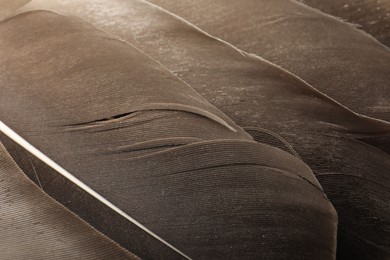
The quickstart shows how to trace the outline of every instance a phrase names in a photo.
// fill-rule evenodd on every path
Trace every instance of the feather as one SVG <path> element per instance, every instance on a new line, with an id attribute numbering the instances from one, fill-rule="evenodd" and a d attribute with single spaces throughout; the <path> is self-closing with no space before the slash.
<path id="1" fill-rule="evenodd" d="M 255 126 L 245 128 L 260 142 L 271 144 L 294 154 L 295 149 L 299 155 L 313 170 L 317 174 L 329 197 L 335 204 L 341 215 L 339 252 L 364 255 L 357 248 L 371 248 L 365 255 L 371 257 L 386 254 L 386 242 L 381 238 L 389 236 L 383 226 L 387 224 L 390 213 L 384 202 L 390 198 L 386 187 L 389 182 L 388 173 L 390 168 L 388 156 L 378 149 L 386 150 L 389 142 L 388 135 L 390 128 L 389 122 L 363 116 L 350 110 L 340 103 L 319 91 L 287 71 L 261 58 L 246 53 L 204 32 L 182 19 L 167 12 L 160 8 L 141 1 L 92 1 L 88 2 L 72 1 L 55 1 L 33 0 L 25 9 L 45 8 L 79 16 L 101 28 L 134 45 L 158 60 L 241 126 Z M 361 196 L 362 181 L 354 182 L 356 178 L 365 180 L 370 202 L 366 198 Z M 286 145 L 277 138 L 278 133 L 292 145 Z M 259 131 L 259 127 L 271 130 L 272 136 Z M 350 181 L 340 181 L 338 175 L 350 177 Z M 355 238 L 357 230 L 364 235 L 355 240 L 348 237 Z M 384 186 L 375 187 L 369 183 L 385 183 Z M 346 236 L 350 244 L 344 243 Z M 373 220 L 370 224 L 364 218 Z M 363 241 L 363 246 L 356 241 Z M 372 229 L 377 231 L 371 234 Z"/>
<path id="2" fill-rule="evenodd" d="M 40 160 L 34 160 L 35 174 L 24 158 L 29 153 L 3 134 L 0 138 L 20 167 L 32 180 L 38 176 L 42 189 L 97 229 L 130 251 L 143 258 L 176 258 L 184 255 L 196 258 L 254 258 L 260 255 L 267 259 L 277 259 L 292 256 L 312 258 L 313 254 L 323 259 L 333 259 L 337 215 L 309 168 L 298 158 L 276 148 L 256 142 L 224 114 L 208 103 L 190 87 L 174 76 L 165 68 L 124 41 L 120 41 L 80 19 L 45 11 L 34 11 L 16 15 L 0 24 L 2 95 L 0 99 L 0 115 L 3 122 L 27 141 L 111 203 L 184 254 L 178 255 L 135 228 L 72 182 L 68 181 Z M 209 117 L 202 114 L 175 109 L 140 110 L 136 108 L 157 103 L 171 103 L 199 108 L 214 115 Z M 215 115 L 234 127 L 236 132 L 213 119 Z"/>

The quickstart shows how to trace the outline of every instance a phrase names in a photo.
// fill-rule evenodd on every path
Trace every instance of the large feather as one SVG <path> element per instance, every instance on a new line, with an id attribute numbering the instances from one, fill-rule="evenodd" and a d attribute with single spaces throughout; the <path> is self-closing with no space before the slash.
<path id="1" fill-rule="evenodd" d="M 292 144 L 306 163 L 314 170 L 340 213 L 341 224 L 339 250 L 340 254 L 346 253 L 352 258 L 362 250 L 368 251 L 364 255 L 369 257 L 386 255 L 386 246 L 389 229 L 384 228 L 389 221 L 390 211 L 386 201 L 390 200 L 388 189 L 390 165 L 388 155 L 365 143 L 359 140 L 385 140 L 374 144 L 384 150 L 389 148 L 388 143 L 389 123 L 365 117 L 351 111 L 323 94 L 288 72 L 264 60 L 236 49 L 157 7 L 153 6 L 141 1 L 53 1 L 35 0 L 25 8 L 46 8 L 77 15 L 135 45 L 161 62 L 192 86 L 212 103 L 223 111 L 241 126 L 256 126 L 246 128 L 258 141 L 271 143 L 275 145 L 276 139 L 270 137 L 269 131 L 257 127 L 267 128 L 281 135 Z M 286 147 L 284 142 L 280 142 L 279 147 Z M 362 186 L 367 192 L 362 192 Z"/>
<path id="2" fill-rule="evenodd" d="M 327 15 L 291 0 L 247 0 L 243 1 L 227 0 L 203 0 L 197 1 L 149 0 L 179 15 L 210 33 L 225 40 L 246 51 L 257 54 L 268 60 L 289 70 L 332 98 L 359 113 L 376 118 L 390 121 L 390 91 L 388 82 L 390 82 L 390 51 L 370 36 L 337 18 Z"/>
<path id="3" fill-rule="evenodd" d="M 123 259 L 138 259 L 135 255 L 128 252 L 105 237 L 60 204 L 45 194 L 42 190 L 29 180 L 12 159 L 0 142 L 0 233 L 0 256 L 1 260 L 30 259 Z"/>
<path id="4" fill-rule="evenodd" d="M 0 105 L 1 119 L 15 131 L 57 163 L 114 205 L 149 229 L 185 255 L 198 258 L 225 258 L 229 257 L 279 259 L 293 256 L 310 259 L 319 254 L 318 258 L 332 259 L 334 255 L 334 240 L 336 215 L 308 167 L 297 158 L 279 149 L 254 142 L 228 118 L 164 68 L 126 43 L 116 39 L 77 18 L 62 16 L 51 12 L 35 11 L 14 16 L 0 24 L 2 95 Z M 41 161 L 34 161 L 37 179 L 44 190 L 110 237 L 141 257 L 150 258 L 171 258 L 181 256 L 161 248 L 161 244 L 146 239 L 133 227 L 123 221 L 79 187 L 52 171 Z M 3 141 L 16 161 L 26 173 L 31 172 L 31 165 L 24 159 L 26 152 L 10 139 L 2 135 Z"/>

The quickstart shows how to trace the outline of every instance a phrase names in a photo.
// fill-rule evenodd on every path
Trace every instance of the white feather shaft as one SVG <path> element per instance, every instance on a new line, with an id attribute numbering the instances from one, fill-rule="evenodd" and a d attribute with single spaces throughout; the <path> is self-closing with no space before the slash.
<path id="1" fill-rule="evenodd" d="M 17 143 L 29 152 L 36 157 L 69 180 L 88 193 L 98 200 L 129 221 L 133 223 L 153 237 L 172 249 L 187 259 L 192 259 L 186 255 L 178 249 L 170 244 L 166 241 L 154 233 L 146 227 L 120 209 L 102 196 L 87 185 L 81 181 L 47 156 L 28 142 L 9 127 L 4 123 L 0 120 L 0 131 Z"/>

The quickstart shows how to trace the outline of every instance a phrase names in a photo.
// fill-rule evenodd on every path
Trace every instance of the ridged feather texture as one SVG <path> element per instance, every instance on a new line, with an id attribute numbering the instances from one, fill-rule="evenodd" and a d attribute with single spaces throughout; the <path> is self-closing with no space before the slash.
<path id="1" fill-rule="evenodd" d="M 245 52 L 202 31 L 181 18 L 158 7 L 143 1 L 109 1 L 99 0 L 87 2 L 33 0 L 25 9 L 44 8 L 78 16 L 132 44 L 160 62 L 251 134 L 257 141 L 270 144 L 300 156 L 313 170 L 340 214 L 339 255 L 344 258 L 367 257 L 386 258 L 388 253 L 390 209 L 387 203 L 390 199 L 389 186 L 390 163 L 388 154 L 390 147 L 390 123 L 381 119 L 381 110 L 370 117 L 358 114 L 367 112 L 366 102 L 377 103 L 383 100 L 385 112 L 387 106 L 389 55 L 388 50 L 367 35 L 346 23 L 294 2 L 285 1 L 261 2 L 219 2 L 154 1 L 159 4 L 193 22 L 202 28 L 244 48 L 250 46 L 249 50 L 264 56 L 297 73 L 302 79 L 260 57 Z M 281 143 L 275 135 L 280 135 L 292 145 Z M 318 81 L 309 80 L 315 72 Z M 364 49 L 364 58 L 357 54 Z M 365 63 L 359 63 L 356 58 L 363 59 Z M 364 95 L 357 87 L 369 93 Z M 253 17 L 260 21 L 254 23 Z M 363 103 L 357 99 L 364 99 Z"/>
<path id="2" fill-rule="evenodd" d="M 315 116 L 324 116 L 317 124 L 318 129 L 322 128 L 326 132 L 309 130 L 311 123 L 295 129 L 291 128 L 285 134 L 268 125 L 279 124 L 265 119 L 268 128 L 280 134 L 293 145 L 303 159 L 313 170 L 338 212 L 340 221 L 339 226 L 338 254 L 341 259 L 388 259 L 390 254 L 389 244 L 390 240 L 389 175 L 390 170 L 389 147 L 390 136 L 388 127 L 390 106 L 389 88 L 390 76 L 390 51 L 371 36 L 336 18 L 293 1 L 195 1 L 150 0 L 154 3 L 198 26 L 209 33 L 225 40 L 245 51 L 254 53 L 288 70 L 301 78 L 313 87 L 344 106 L 360 114 L 360 118 L 367 116 L 375 120 L 384 120 L 382 131 L 359 137 L 352 128 L 343 126 L 347 121 L 357 123 L 357 132 L 363 133 L 368 124 L 359 122 L 353 117 L 341 120 L 335 124 L 329 120 L 342 115 L 337 112 L 323 114 L 317 110 Z M 305 122 L 301 114 L 296 114 L 291 121 Z M 308 103 L 303 110 L 305 114 L 314 107 Z M 290 100 L 291 96 L 287 94 L 283 100 Z M 329 127 L 339 129 L 332 132 Z M 277 118 L 282 117 L 284 113 L 279 113 Z M 330 5 L 330 1 L 325 2 Z"/>
<path id="3" fill-rule="evenodd" d="M 11 139 L 1 134 L 1 139 L 20 168 L 48 194 L 70 209 L 95 228 L 141 258 L 179 258 L 185 256 L 202 259 L 227 258 L 304 259 L 335 259 L 337 215 L 310 169 L 288 148 L 288 152 L 255 141 L 229 118 L 162 65 L 124 41 L 118 39 L 79 18 L 46 11 L 30 11 L 9 18 L 0 24 L 0 55 L 2 94 L 0 98 L 0 119 L 30 143 L 95 191 L 180 251 L 174 251 L 125 220 L 78 186 L 59 175 L 41 161 L 32 158 L 34 167 L 26 160 L 28 153 Z"/>
<path id="4" fill-rule="evenodd" d="M 1 75 L 0 119 L 110 203 L 105 203 L 72 180 L 65 177 L 3 133 L 0 137 L 20 169 L 8 171 L 26 174 L 44 191 L 78 215 L 73 217 L 93 230 L 87 234 L 106 246 L 96 256 L 106 256 L 154 258 L 325 259 L 335 259 L 337 217 L 322 188 L 336 208 L 339 215 L 337 259 L 389 259 L 390 227 L 390 163 L 389 82 L 390 54 L 387 48 L 353 25 L 292 0 L 262 1 L 195 1 L 149 0 L 112 0 L 77 1 L 73 0 L 33 0 L 29 1 L 2 1 L 0 32 L 0 71 Z M 386 44 L 386 16 L 373 17 L 370 9 L 386 14 L 386 4 L 367 0 L 359 2 L 306 1 L 301 1 L 351 22 L 363 21 L 363 28 Z M 36 243 L 46 248 L 58 233 L 52 235 L 48 236 Z M 78 250 L 93 259 L 92 243 Z M 58 257 L 67 255 L 69 247 L 60 248 Z M 20 236 L 21 232 L 11 229 L 9 235 Z M 41 251 L 32 250 L 32 256 L 38 256 Z M 9 212 L 24 210 L 14 206 Z M 50 258 L 47 251 L 41 258 Z"/>

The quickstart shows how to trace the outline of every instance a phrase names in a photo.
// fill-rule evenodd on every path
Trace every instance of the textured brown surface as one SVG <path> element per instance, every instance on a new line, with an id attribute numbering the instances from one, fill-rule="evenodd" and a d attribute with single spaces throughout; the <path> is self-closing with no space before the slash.
<path id="1" fill-rule="evenodd" d="M 279 149 L 255 142 L 223 114 L 163 67 L 126 43 L 117 40 L 77 18 L 58 15 L 50 12 L 36 11 L 16 16 L 0 25 L 1 43 L 1 82 L 4 86 L 0 106 L 2 120 L 57 162 L 126 212 L 191 257 L 200 258 L 228 257 L 277 259 L 291 257 L 311 259 L 319 254 L 324 259 L 333 259 L 335 251 L 336 214 L 309 168 L 297 158 Z M 44 190 L 98 226 L 105 219 L 96 202 L 52 174 L 37 162 L 36 169 Z M 125 244 L 140 256 L 156 258 L 157 252 L 143 244 Z M 31 168 L 13 143 L 3 137 L 14 158 L 24 170 Z M 126 230 L 114 235 L 112 230 L 104 230 L 108 235 L 121 239 L 126 236 Z"/>
<path id="2" fill-rule="evenodd" d="M 390 194 L 388 189 L 390 164 L 388 155 L 376 148 L 386 151 L 389 147 L 388 135 L 390 128 L 388 123 L 362 117 L 332 100 L 298 78 L 268 62 L 237 50 L 227 44 L 209 36 L 183 21 L 158 8 L 141 1 L 112 1 L 98 0 L 85 3 L 78 1 L 35 1 L 26 8 L 46 8 L 76 15 L 134 45 L 158 60 L 241 126 L 252 126 L 244 128 L 259 141 L 272 144 L 290 151 L 287 146 L 279 142 L 277 138 L 272 138 L 272 133 L 277 133 L 287 140 L 317 175 L 331 200 L 339 211 L 340 223 L 339 253 L 347 252 L 345 257 L 385 257 L 389 232 L 389 221 L 390 209 L 387 204 Z"/>
<path id="3" fill-rule="evenodd" d="M 257 54 L 291 71 L 316 88 L 342 104 L 360 113 L 376 118 L 389 120 L 389 71 L 390 55 L 389 50 L 370 36 L 348 24 L 292 1 L 196 1 L 151 0 L 159 5 L 191 22 L 212 34 L 226 40 L 243 49 Z M 338 250 L 339 257 L 353 259 L 359 258 L 368 259 L 385 259 L 389 257 L 390 226 L 388 201 L 389 191 L 389 155 L 376 150 L 371 145 L 389 152 L 389 133 L 386 129 L 383 135 L 352 139 L 328 133 L 323 134 L 328 138 L 319 138 L 316 134 L 312 135 L 312 139 L 324 153 L 313 153 L 313 150 L 294 144 L 294 146 L 317 175 L 326 192 L 338 211 L 340 219 Z M 306 155 L 301 150 L 312 152 Z M 308 137 L 300 139 L 306 141 Z"/>

